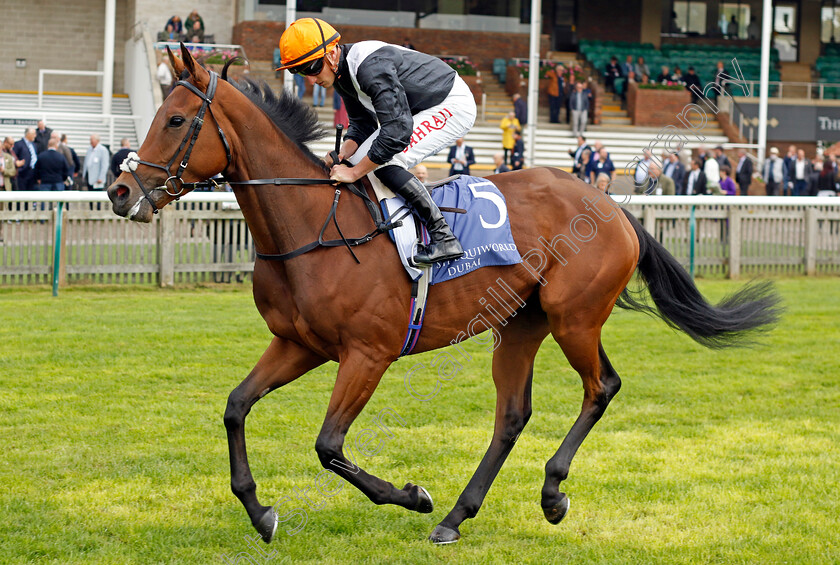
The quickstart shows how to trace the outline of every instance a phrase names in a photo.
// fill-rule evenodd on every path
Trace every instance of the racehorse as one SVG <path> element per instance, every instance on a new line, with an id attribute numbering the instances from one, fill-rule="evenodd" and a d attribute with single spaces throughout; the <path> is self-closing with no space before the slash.
<path id="1" fill-rule="evenodd" d="M 376 237 L 354 248 L 359 263 L 344 249 L 317 248 L 283 262 L 264 257 L 288 252 L 322 234 L 366 234 L 373 220 L 361 198 L 349 197 L 339 201 L 322 162 L 304 144 L 322 136 L 315 114 L 289 93 L 275 94 L 265 85 L 250 81 L 232 83 L 202 68 L 182 44 L 180 59 L 168 52 L 179 81 L 156 114 L 142 147 L 107 191 L 116 214 L 149 223 L 155 211 L 219 172 L 230 182 L 258 251 L 253 274 L 254 302 L 274 337 L 252 371 L 230 394 L 224 416 L 229 446 L 232 489 L 265 542 L 270 542 L 278 525 L 276 510 L 259 502 L 246 454 L 244 421 L 254 402 L 330 360 L 339 362 L 336 381 L 315 447 L 322 466 L 355 486 L 376 504 L 394 504 L 417 512 L 432 512 L 432 499 L 426 490 L 409 482 L 402 488 L 365 472 L 345 457 L 343 445 L 350 426 L 363 409 L 390 365 L 399 357 L 409 319 L 410 282 L 388 237 Z M 413 353 L 438 349 L 489 330 L 493 339 L 492 374 L 497 393 L 495 424 L 491 444 L 456 504 L 429 536 L 435 544 L 458 541 L 460 524 L 477 513 L 493 481 L 531 415 L 531 387 L 534 359 L 545 337 L 550 333 L 582 380 L 584 391 L 581 413 L 546 466 L 540 506 L 549 522 L 558 524 L 569 510 L 568 496 L 559 490 L 577 450 L 619 389 L 621 381 L 601 345 L 601 329 L 616 304 L 654 314 L 709 348 L 733 345 L 776 322 L 778 298 L 769 283 L 748 285 L 716 306 L 709 305 L 680 264 L 631 216 L 594 188 L 558 169 L 534 168 L 489 177 L 505 197 L 513 237 L 524 261 L 518 265 L 482 268 L 431 288 L 424 325 Z M 625 289 L 637 269 L 654 305 Z M 260 179 L 293 176 L 302 184 L 260 183 Z M 328 211 L 333 211 L 337 227 L 321 228 Z M 493 308 L 480 296 L 489 293 L 496 299 Z"/>

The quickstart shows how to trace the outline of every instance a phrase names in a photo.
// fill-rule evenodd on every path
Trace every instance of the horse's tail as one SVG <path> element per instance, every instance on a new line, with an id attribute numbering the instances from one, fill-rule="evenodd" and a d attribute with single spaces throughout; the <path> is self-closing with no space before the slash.
<path id="1" fill-rule="evenodd" d="M 640 246 L 638 270 L 655 305 L 649 305 L 640 291 L 631 291 L 626 287 L 616 304 L 620 307 L 642 312 L 659 317 L 673 328 L 683 331 L 700 344 L 710 348 L 720 348 L 748 343 L 754 331 L 767 330 L 779 320 L 782 309 L 779 305 L 780 299 L 772 283 L 768 281 L 749 284 L 724 299 L 716 306 L 709 304 L 698 290 L 692 279 L 682 266 L 652 235 L 648 233 L 633 215 L 623 210 L 637 234 Z"/>

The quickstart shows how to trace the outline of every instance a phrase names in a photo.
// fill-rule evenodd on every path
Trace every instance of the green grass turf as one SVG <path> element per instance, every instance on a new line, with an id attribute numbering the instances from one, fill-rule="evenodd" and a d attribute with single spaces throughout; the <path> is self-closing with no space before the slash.
<path id="1" fill-rule="evenodd" d="M 349 485 L 316 509 L 294 537 L 279 529 L 266 561 L 245 540 L 256 535 L 229 487 L 228 454 L 222 418 L 228 393 L 247 374 L 270 340 L 247 288 L 69 288 L 53 299 L 47 289 L 0 289 L 0 563 L 109 564 L 214 563 L 248 550 L 256 563 L 839 563 L 840 553 L 838 486 L 840 482 L 840 311 L 836 278 L 778 280 L 787 310 L 782 322 L 756 349 L 706 350 L 661 323 L 636 313 L 616 311 L 605 327 L 603 342 L 624 386 L 579 452 L 564 487 L 571 500 L 571 512 L 558 527 L 545 522 L 539 504 L 544 462 L 554 453 L 579 410 L 582 387 L 554 342 L 546 341 L 535 365 L 533 416 L 475 519 L 465 522 L 459 544 L 435 548 L 425 538 L 452 507 L 483 454 L 492 432 L 494 399 L 488 354 L 475 344 L 466 346 L 474 358 L 427 403 L 411 397 L 402 384 L 406 371 L 419 360 L 429 364 L 434 354 L 404 359 L 393 366 L 348 436 L 352 438 L 384 408 L 391 408 L 406 422 L 387 421 L 392 434 L 375 456 L 357 456 L 363 468 L 401 487 L 408 480 L 427 487 L 436 501 L 433 515 L 419 515 L 394 506 L 375 506 Z M 313 448 L 331 391 L 336 365 L 331 363 L 259 401 L 246 423 L 250 460 L 263 504 L 314 486 L 321 468 Z M 740 285 L 727 281 L 700 281 L 701 289 L 715 301 Z M 412 383 L 417 391 L 430 391 L 435 383 L 430 372 L 421 372 Z"/>

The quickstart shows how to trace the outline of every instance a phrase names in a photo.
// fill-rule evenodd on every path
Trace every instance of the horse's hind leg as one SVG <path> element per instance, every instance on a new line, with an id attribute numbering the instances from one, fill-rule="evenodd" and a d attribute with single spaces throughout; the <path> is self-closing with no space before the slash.
<path id="1" fill-rule="evenodd" d="M 428 539 L 437 544 L 453 543 L 460 538 L 459 526 L 463 521 L 476 515 L 494 480 L 531 415 L 531 389 L 534 359 L 543 339 L 548 333 L 548 325 L 544 312 L 530 304 L 499 332 L 500 342 L 494 353 L 492 371 L 497 394 L 496 412 L 494 432 L 489 446 L 477 469 L 452 510 L 434 530 Z"/>
<path id="2" fill-rule="evenodd" d="M 293 381 L 310 370 L 324 363 L 325 359 L 291 341 L 275 337 L 252 371 L 230 394 L 223 421 L 227 430 L 231 471 L 231 487 L 233 492 L 245 507 L 253 524 L 266 543 L 270 542 L 277 525 L 277 515 L 272 508 L 260 504 L 256 496 L 256 485 L 249 467 L 245 444 L 244 421 L 252 406 L 267 393 Z"/>
<path id="3" fill-rule="evenodd" d="M 600 327 L 586 331 L 571 331 L 561 334 L 555 333 L 555 338 L 560 345 L 573 368 L 580 374 L 584 389 L 584 398 L 580 414 L 555 454 L 546 464 L 546 477 L 542 492 L 541 503 L 546 519 L 553 524 L 559 523 L 565 516 L 569 507 L 569 502 L 565 493 L 559 491 L 559 484 L 567 478 L 572 459 L 589 432 L 602 416 L 610 401 L 619 390 L 621 382 L 619 376 L 612 367 L 600 342 Z"/>
<path id="4" fill-rule="evenodd" d="M 359 344 L 350 346 L 346 357 L 341 359 L 335 386 L 333 390 L 324 423 L 317 439 L 315 449 L 323 467 L 351 483 L 376 504 L 395 504 L 414 511 L 429 513 L 433 508 L 431 497 L 425 489 L 409 483 L 399 490 L 393 484 L 367 473 L 358 466 L 358 457 L 352 453 L 353 442 L 357 452 L 362 451 L 360 436 L 348 446 L 352 459 L 345 457 L 343 448 L 347 432 L 372 395 L 384 373 L 391 364 L 390 360 L 377 359 L 377 352 L 366 350 Z"/>

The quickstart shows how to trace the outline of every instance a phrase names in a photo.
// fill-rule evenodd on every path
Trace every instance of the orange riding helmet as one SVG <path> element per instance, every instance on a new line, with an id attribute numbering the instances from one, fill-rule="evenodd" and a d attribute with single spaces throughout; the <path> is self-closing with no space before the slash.
<path id="1" fill-rule="evenodd" d="M 340 40 L 340 34 L 329 24 L 322 20 L 315 18 L 302 18 L 292 23 L 284 32 L 279 41 L 279 46 L 281 53 L 281 65 L 277 70 L 282 70 L 301 65 L 327 55 Z"/>

